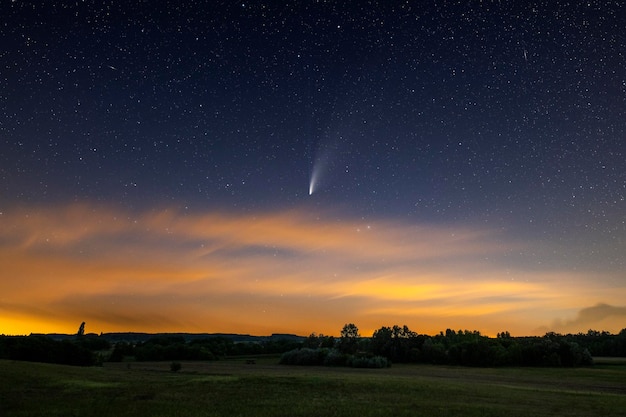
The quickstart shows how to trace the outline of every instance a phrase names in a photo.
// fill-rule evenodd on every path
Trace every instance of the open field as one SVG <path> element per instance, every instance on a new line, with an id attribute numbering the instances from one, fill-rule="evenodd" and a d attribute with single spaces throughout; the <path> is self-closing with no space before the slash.
<path id="1" fill-rule="evenodd" d="M 388 369 L 368 369 L 277 366 L 277 357 L 259 358 L 253 366 L 240 359 L 214 362 L 182 362 L 182 370 L 176 373 L 170 372 L 170 363 L 109 363 L 100 368 L 85 368 L 21 362 L 0 361 L 0 416 L 286 416 L 545 416 L 626 416 L 626 362 L 603 361 L 593 368 L 557 369 L 549 368 L 470 368 L 418 365 L 396 365 Z"/>

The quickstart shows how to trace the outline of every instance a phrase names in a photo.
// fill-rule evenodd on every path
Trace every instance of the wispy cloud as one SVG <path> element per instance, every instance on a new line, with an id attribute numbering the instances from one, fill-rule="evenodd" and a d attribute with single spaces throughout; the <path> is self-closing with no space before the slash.
<path id="1" fill-rule="evenodd" d="M 520 242 L 493 231 L 470 227 L 445 227 L 379 219 L 366 222 L 359 219 L 328 220 L 332 217 L 300 210 L 247 214 L 212 212 L 191 214 L 168 209 L 138 213 L 87 205 L 43 209 L 23 208 L 0 215 L 0 309 L 4 318 L 2 333 L 55 330 L 71 331 L 82 319 L 90 322 L 92 330 L 201 331 L 239 331 L 253 333 L 275 331 L 336 333 L 343 323 L 351 320 L 367 330 L 399 322 L 413 325 L 423 332 L 435 332 L 447 327 L 465 327 L 492 333 L 505 329 L 526 334 L 562 312 L 569 311 L 591 295 L 601 300 L 612 300 L 615 295 L 597 281 L 590 283 L 578 272 L 566 270 L 525 270 L 506 264 L 511 255 L 531 246 L 533 242 Z"/>

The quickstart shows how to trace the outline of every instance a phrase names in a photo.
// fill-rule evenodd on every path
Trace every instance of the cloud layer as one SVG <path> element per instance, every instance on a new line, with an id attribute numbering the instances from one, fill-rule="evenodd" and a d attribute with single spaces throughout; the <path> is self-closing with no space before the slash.
<path id="1" fill-rule="evenodd" d="M 603 330 L 619 331 L 624 308 L 602 315 L 608 305 L 581 311 L 582 307 L 598 303 L 618 304 L 625 291 L 611 284 L 610 277 L 554 268 L 521 267 L 517 254 L 527 252 L 534 242 L 517 241 L 490 230 L 460 226 L 448 227 L 384 220 L 334 219 L 331 215 L 300 210 L 235 215 L 223 212 L 187 213 L 166 209 L 137 213 L 91 205 L 73 205 L 45 209 L 21 208 L 0 214 L 0 333 L 26 333 L 41 331 L 74 331 L 82 320 L 88 322 L 88 331 L 162 331 L 271 333 L 278 332 L 336 334 L 345 322 L 356 322 L 364 335 L 383 325 L 406 324 L 416 331 L 433 334 L 448 327 L 477 329 L 489 334 L 507 330 L 514 334 L 531 334 L 559 317 L 571 317 L 567 327 L 603 325 Z"/>

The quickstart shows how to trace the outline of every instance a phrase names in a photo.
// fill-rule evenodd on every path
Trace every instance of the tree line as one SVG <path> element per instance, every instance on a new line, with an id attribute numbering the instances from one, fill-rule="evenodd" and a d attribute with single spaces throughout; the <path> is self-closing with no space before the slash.
<path id="1" fill-rule="evenodd" d="M 109 357 L 106 352 L 111 347 L 109 342 L 97 336 L 78 336 L 72 339 L 58 340 L 42 335 L 18 336 L 4 336 L 0 337 L 0 359 L 18 360 L 81 366 L 90 366 L 100 364 Z"/>
<path id="2" fill-rule="evenodd" d="M 449 329 L 434 336 L 416 333 L 405 326 L 382 327 L 374 332 L 372 337 L 361 337 L 356 326 L 351 323 L 345 325 L 338 340 L 330 336 L 311 334 L 304 342 L 301 350 L 286 353 L 281 359 L 281 363 L 292 364 L 338 365 L 354 366 L 354 358 L 371 358 L 370 367 L 387 366 L 391 363 L 422 363 L 488 367 L 507 366 L 584 366 L 593 364 L 593 356 L 626 356 L 626 328 L 616 335 L 605 332 L 589 331 L 585 333 L 563 335 L 551 332 L 541 337 L 512 337 L 509 332 L 498 333 L 496 338 L 484 336 L 478 331 L 460 330 L 456 331 Z M 385 363 L 377 358 L 384 358 L 390 363 Z"/>
<path id="3" fill-rule="evenodd" d="M 84 366 L 98 365 L 106 361 L 116 362 L 125 361 L 213 360 L 218 360 L 230 356 L 277 354 L 299 347 L 302 343 L 293 338 L 274 338 L 261 342 L 236 342 L 231 338 L 223 336 L 188 339 L 181 335 L 175 336 L 159 335 L 142 342 L 131 342 L 119 341 L 111 344 L 105 336 L 79 334 L 59 340 L 43 335 L 17 336 L 0 336 L 0 359 L 18 360 Z"/>
<path id="4" fill-rule="evenodd" d="M 126 360 L 149 361 L 186 360 L 218 360 L 230 356 L 244 356 L 270 354 L 278 354 L 299 347 L 300 343 L 288 338 L 271 340 L 260 342 L 234 342 L 231 338 L 220 336 L 193 339 L 188 341 L 182 336 L 160 336 L 151 338 L 144 342 L 136 343 L 120 342 L 115 344 L 108 361 L 117 362 Z"/>
<path id="5" fill-rule="evenodd" d="M 476 366 L 581 366 L 593 364 L 593 356 L 626 357 L 626 328 L 616 334 L 591 330 L 586 333 L 568 334 L 548 333 L 540 337 L 512 337 L 509 332 L 498 333 L 495 338 L 486 336 L 477 331 L 447 329 L 434 336 L 414 332 L 405 325 L 382 326 L 369 337 L 362 337 L 356 325 L 349 323 L 342 328 L 339 337 L 313 333 L 305 338 L 274 338 L 258 341 L 237 341 L 225 336 L 211 336 L 196 338 L 187 338 L 182 335 L 158 335 L 139 342 L 110 341 L 103 335 L 85 334 L 82 323 L 77 334 L 62 340 L 56 340 L 42 335 L 20 336 L 0 336 L 0 359 L 22 360 L 86 366 L 99 364 L 105 361 L 217 360 L 231 356 L 250 356 L 268 354 L 282 354 L 280 362 L 286 364 L 368 367 L 384 367 L 396 363 L 419 363 Z"/>

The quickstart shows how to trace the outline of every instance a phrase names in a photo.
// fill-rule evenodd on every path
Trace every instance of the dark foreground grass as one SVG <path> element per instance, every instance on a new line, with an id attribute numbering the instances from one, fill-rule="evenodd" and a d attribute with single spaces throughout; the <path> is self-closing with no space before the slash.
<path id="1" fill-rule="evenodd" d="M 210 363 L 183 363 L 180 373 L 169 372 L 170 363 L 107 364 L 101 368 L 83 368 L 22 362 L 0 361 L 0 416 L 247 416 L 534 416 L 626 416 L 626 365 L 622 363 L 579 369 L 552 369 L 522 368 L 488 369 L 410 365 L 378 370 L 331 368 L 304 368 L 276 365 L 276 359 L 263 359 L 252 365 L 239 361 L 225 361 Z"/>

